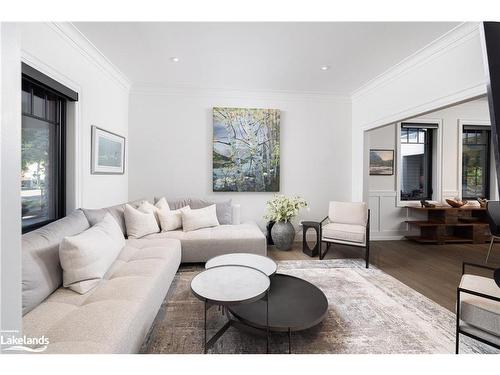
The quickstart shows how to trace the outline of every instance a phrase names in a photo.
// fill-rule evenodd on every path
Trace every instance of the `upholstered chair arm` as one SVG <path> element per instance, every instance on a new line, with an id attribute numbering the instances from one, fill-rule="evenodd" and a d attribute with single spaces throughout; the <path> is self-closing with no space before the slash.
<path id="1" fill-rule="evenodd" d="M 477 296 L 483 298 L 491 300 L 498 302 L 500 302 L 500 297 L 493 296 L 479 292 L 472 290 L 459 287 L 458 286 L 457 291 L 460 292 Z"/>
<path id="2" fill-rule="evenodd" d="M 323 226 L 324 224 L 328 224 L 330 222 L 329 220 L 329 216 L 327 216 L 322 220 L 320 221 L 320 225 Z"/>
<path id="3" fill-rule="evenodd" d="M 466 266 L 478 268 L 484 269 L 492 271 L 495 271 L 496 269 L 492 267 L 487 266 L 473 263 L 467 262 L 463 262 L 462 265 L 462 275 L 466 274 L 465 273 L 465 268 Z"/>

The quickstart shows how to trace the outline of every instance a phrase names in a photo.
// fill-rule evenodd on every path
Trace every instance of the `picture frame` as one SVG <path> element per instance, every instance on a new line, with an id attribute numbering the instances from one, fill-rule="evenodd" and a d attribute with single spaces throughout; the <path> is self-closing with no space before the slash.
<path id="1" fill-rule="evenodd" d="M 213 107 L 213 137 L 212 160 L 212 192 L 280 192 L 280 137 L 281 115 L 280 109 L 264 108 L 218 107 Z"/>
<path id="2" fill-rule="evenodd" d="M 390 176 L 394 175 L 394 150 L 390 149 L 370 149 L 370 153 L 369 176 Z"/>
<path id="3" fill-rule="evenodd" d="M 91 174 L 104 174 L 108 175 L 117 174 L 124 174 L 125 170 L 125 150 L 126 138 L 122 136 L 93 125 L 92 124 L 91 131 Z"/>

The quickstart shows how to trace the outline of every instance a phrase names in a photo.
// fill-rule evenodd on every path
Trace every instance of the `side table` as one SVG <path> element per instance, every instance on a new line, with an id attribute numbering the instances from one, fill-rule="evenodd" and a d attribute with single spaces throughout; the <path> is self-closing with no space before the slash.
<path id="1" fill-rule="evenodd" d="M 321 223 L 313 221 L 302 221 L 301 223 L 303 230 L 303 253 L 311 257 L 314 257 L 318 255 L 321 244 Z M 306 234 L 308 229 L 313 228 L 316 233 L 316 242 L 315 246 L 311 249 L 308 244 L 306 238 Z"/>

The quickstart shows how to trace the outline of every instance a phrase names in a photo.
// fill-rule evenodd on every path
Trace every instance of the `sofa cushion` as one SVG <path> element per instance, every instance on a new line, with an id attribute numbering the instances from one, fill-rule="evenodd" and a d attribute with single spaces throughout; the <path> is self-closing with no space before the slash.
<path id="1" fill-rule="evenodd" d="M 461 309 L 460 314 L 461 320 L 468 324 L 500 337 L 500 303 L 480 297 L 461 292 Z M 466 274 L 462 276 L 460 287 L 500 298 L 500 289 L 493 279 L 475 275 Z"/>
<path id="2" fill-rule="evenodd" d="M 22 238 L 22 303 L 23 315 L 29 312 L 39 304 L 58 288 L 62 283 L 62 271 L 59 258 L 59 245 L 64 237 L 75 235 L 89 228 L 89 223 L 84 214 L 81 210 L 76 210 L 65 217 L 52 223 L 23 235 Z"/>
<path id="3" fill-rule="evenodd" d="M 345 241 L 350 242 L 363 243 L 365 242 L 366 228 L 360 225 L 345 224 L 335 223 L 330 223 L 322 226 L 322 236 L 327 239 Z"/>
<path id="4" fill-rule="evenodd" d="M 60 288 L 45 301 L 23 318 L 23 334 L 33 337 L 44 335 L 50 340 L 46 353 L 137 353 L 141 346 L 162 303 L 180 264 L 181 254 L 179 241 L 167 239 L 157 240 L 132 239 L 127 241 L 117 259 L 96 288 L 83 296 L 68 289 Z"/>
<path id="5" fill-rule="evenodd" d="M 148 235 L 144 238 L 161 239 L 173 238 L 181 241 L 182 251 L 182 262 L 188 263 L 205 262 L 209 259 L 215 256 L 230 253 L 251 253 L 263 255 L 267 254 L 266 238 L 258 226 L 252 222 L 236 225 L 220 225 L 215 227 L 199 229 L 195 231 L 187 232 L 179 230 Z"/>
<path id="6" fill-rule="evenodd" d="M 182 207 L 189 206 L 193 209 L 198 209 L 207 207 L 216 204 L 216 209 L 217 217 L 219 224 L 224 225 L 233 223 L 233 214 L 232 201 L 231 199 L 225 200 L 215 201 L 193 198 L 179 198 L 181 199 L 168 200 L 168 204 L 170 209 L 174 210 L 182 208 Z M 155 198 L 155 202 L 158 202 L 159 198 Z"/>
<path id="7" fill-rule="evenodd" d="M 329 210 L 328 217 L 331 222 L 338 223 L 346 224 L 361 225 L 365 226 L 367 222 L 368 216 L 368 208 L 366 203 L 362 202 L 340 202 L 332 201 L 329 205 Z"/>
<path id="8" fill-rule="evenodd" d="M 215 204 L 204 208 L 197 209 L 181 210 L 182 218 L 182 226 L 184 232 L 190 231 L 217 226 L 219 225 L 216 214 L 216 208 Z"/>
<path id="9" fill-rule="evenodd" d="M 160 224 L 161 230 L 163 232 L 171 231 L 176 230 L 182 228 L 182 212 L 190 210 L 190 206 L 186 206 L 179 209 L 172 210 L 170 209 L 162 209 L 157 212 Z"/>
<path id="10" fill-rule="evenodd" d="M 65 237 L 60 245 L 59 254 L 63 271 L 63 285 L 81 294 L 86 293 L 96 286 L 116 259 L 124 245 L 125 241 L 123 234 L 116 221 L 108 212 L 102 221 L 83 232 L 74 236 Z"/>
<path id="11" fill-rule="evenodd" d="M 124 214 L 125 203 L 117 205 L 98 209 L 93 209 L 81 208 L 87 218 L 91 226 L 95 225 L 103 219 L 106 213 L 109 213 L 115 218 L 121 229 L 123 234 L 126 235 L 126 230 Z M 132 201 L 128 203 L 133 207 L 136 208 L 145 200 L 140 198 L 140 200 Z"/>
<path id="12" fill-rule="evenodd" d="M 127 236 L 130 238 L 139 238 L 144 236 L 148 234 L 155 233 L 159 232 L 160 230 L 154 211 L 150 210 L 146 207 L 141 204 L 138 209 L 135 208 L 128 204 L 125 205 L 124 213 Z"/>

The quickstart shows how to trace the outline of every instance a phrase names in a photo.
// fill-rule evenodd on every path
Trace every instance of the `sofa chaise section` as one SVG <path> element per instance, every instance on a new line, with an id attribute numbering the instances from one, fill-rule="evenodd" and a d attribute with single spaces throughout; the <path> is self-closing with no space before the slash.
<path id="1" fill-rule="evenodd" d="M 267 252 L 266 238 L 256 223 L 250 222 L 236 225 L 224 225 L 187 232 L 180 230 L 151 234 L 145 237 L 151 239 L 175 239 L 180 240 L 182 248 L 182 263 L 188 263 L 205 262 L 214 256 L 231 253 L 252 253 L 266 256 Z"/>
<path id="2" fill-rule="evenodd" d="M 65 288 L 59 288 L 42 303 L 23 318 L 23 330 L 25 335 L 37 337 L 43 335 L 50 340 L 46 353 L 137 353 L 146 336 L 175 276 L 181 260 L 180 242 L 176 240 L 164 239 L 160 240 L 127 240 L 126 245 L 99 285 L 91 291 L 82 295 Z"/>

